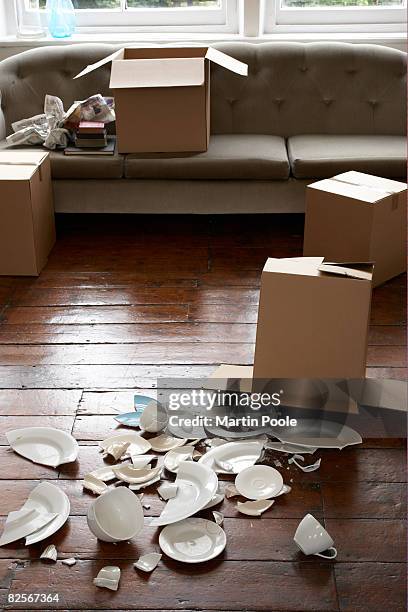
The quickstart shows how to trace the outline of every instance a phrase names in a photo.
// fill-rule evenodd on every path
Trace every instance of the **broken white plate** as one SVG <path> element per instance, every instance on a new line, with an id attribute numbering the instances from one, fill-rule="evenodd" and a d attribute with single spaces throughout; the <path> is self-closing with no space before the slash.
<path id="1" fill-rule="evenodd" d="M 166 426 L 168 422 L 168 417 L 166 412 L 160 403 L 152 399 L 146 407 L 141 415 L 140 420 L 140 428 L 145 431 L 152 433 L 156 433 L 163 430 Z"/>
<path id="2" fill-rule="evenodd" d="M 276 496 L 275 494 L 275 498 L 280 496 L 291 492 L 292 488 L 289 486 L 284 484 L 282 488 Z"/>
<path id="3" fill-rule="evenodd" d="M 360 444 L 362 440 L 361 436 L 356 431 L 349 427 L 336 422 L 325 420 L 303 419 L 297 419 L 297 427 L 282 427 L 273 431 L 274 437 L 278 438 L 281 442 L 294 444 L 298 447 L 308 447 L 321 448 L 342 449 L 350 445 Z M 300 448 L 298 452 L 304 452 Z"/>
<path id="4" fill-rule="evenodd" d="M 127 445 L 123 452 L 125 452 L 130 444 L 132 445 L 132 454 L 134 455 L 141 454 L 145 453 L 151 449 L 151 445 L 149 441 L 144 438 L 140 435 L 134 432 L 128 432 L 124 433 L 121 433 L 111 436 L 99 443 L 100 448 L 112 455 L 109 449 L 114 445 L 119 444 L 127 444 Z M 114 457 L 118 459 L 120 457 Z"/>
<path id="5" fill-rule="evenodd" d="M 237 489 L 234 484 L 230 483 L 230 484 L 225 485 L 224 490 L 225 497 L 229 498 L 241 495 Z"/>
<path id="6" fill-rule="evenodd" d="M 261 516 L 261 514 L 270 508 L 274 504 L 274 500 L 256 500 L 258 501 L 237 502 L 236 508 L 240 513 L 245 514 L 251 516 Z"/>
<path id="7" fill-rule="evenodd" d="M 52 545 L 47 546 L 40 556 L 40 559 L 49 560 L 55 562 L 57 561 L 57 556 L 58 554 L 55 545 L 51 544 Z"/>
<path id="8" fill-rule="evenodd" d="M 63 559 L 61 560 L 62 564 L 69 566 L 72 566 L 76 564 L 76 559 L 72 557 L 72 558 Z"/>
<path id="9" fill-rule="evenodd" d="M 144 519 L 142 505 L 138 497 L 127 488 L 123 486 L 108 491 L 93 501 L 88 510 L 87 519 L 88 525 L 91 531 L 98 539 L 109 542 L 116 542 L 129 540 L 137 535 L 143 527 Z"/>
<path id="10" fill-rule="evenodd" d="M 204 519 L 194 517 L 166 526 L 161 532 L 159 538 L 159 544 L 161 549 L 167 556 L 179 561 L 187 563 L 198 563 L 207 561 L 216 557 L 223 551 L 226 545 L 226 535 L 223 529 L 215 522 Z"/>
<path id="11" fill-rule="evenodd" d="M 41 528 L 27 536 L 25 540 L 25 545 L 30 545 L 38 542 L 52 535 L 65 524 L 69 516 L 70 510 L 70 503 L 66 494 L 57 486 L 48 482 L 42 482 L 33 489 L 29 495 L 22 509 L 35 509 L 40 512 L 45 513 L 51 513 L 56 515 L 54 519 Z"/>
<path id="12" fill-rule="evenodd" d="M 103 466 L 103 467 L 92 470 L 89 474 L 100 480 L 104 482 L 108 482 L 115 479 L 116 477 L 110 466 Z"/>
<path id="13" fill-rule="evenodd" d="M 240 494 L 248 499 L 257 500 L 263 500 L 272 498 L 279 494 L 283 486 L 283 479 L 281 475 L 275 468 L 264 465 L 254 465 L 242 470 L 237 476 L 235 480 L 235 485 Z"/>
<path id="14" fill-rule="evenodd" d="M 215 511 L 212 512 L 214 519 L 215 523 L 220 526 L 223 524 L 224 516 L 221 512 Z"/>
<path id="15" fill-rule="evenodd" d="M 131 459 L 133 467 L 139 469 L 145 468 L 148 465 L 153 462 L 153 460 L 157 459 L 158 458 L 154 455 L 131 455 Z"/>
<path id="16" fill-rule="evenodd" d="M 96 578 L 94 578 L 93 583 L 96 586 L 105 588 L 116 591 L 118 589 L 121 572 L 120 568 L 116 566 L 104 566 L 99 572 Z"/>
<path id="17" fill-rule="evenodd" d="M 13 450 L 17 453 L 35 463 L 49 466 L 56 467 L 62 464 L 73 462 L 77 459 L 79 447 L 77 442 L 71 435 L 65 431 L 49 427 L 30 427 L 10 431 L 5 434 L 8 442 Z"/>
<path id="18" fill-rule="evenodd" d="M 150 553 L 143 555 L 139 558 L 137 562 L 134 563 L 134 567 L 141 570 L 145 572 L 150 572 L 154 570 L 157 566 L 159 562 L 162 557 L 162 555 L 158 553 Z"/>
<path id="19" fill-rule="evenodd" d="M 193 515 L 205 507 L 216 493 L 218 485 L 218 479 L 214 471 L 206 466 L 190 461 L 180 462 L 180 464 L 175 483 L 178 487 L 177 497 L 169 500 L 163 510 L 160 516 L 152 520 L 150 525 L 153 526 L 167 525 L 184 519 Z"/>
<path id="20" fill-rule="evenodd" d="M 159 471 L 161 472 L 155 477 L 150 480 L 143 483 L 137 484 L 133 484 L 129 485 L 129 489 L 133 491 L 138 491 L 144 488 L 146 488 L 159 481 L 161 477 L 163 471 Z"/>
<path id="21" fill-rule="evenodd" d="M 56 513 L 46 513 L 34 508 L 26 508 L 24 507 L 19 510 L 10 512 L 7 517 L 2 535 L 0 539 L 0 546 L 2 546 L 25 537 L 43 527 L 49 523 L 56 517 Z"/>
<path id="22" fill-rule="evenodd" d="M 217 490 L 217 491 L 210 501 L 206 505 L 203 509 L 208 509 L 213 507 L 217 505 L 223 501 L 224 499 L 224 494 L 222 493 Z"/>
<path id="23" fill-rule="evenodd" d="M 178 489 L 178 485 L 174 483 L 164 482 L 158 487 L 157 491 L 161 498 L 165 501 L 166 501 L 175 497 L 176 497 Z"/>
<path id="24" fill-rule="evenodd" d="M 97 495 L 104 493 L 108 488 L 106 484 L 101 480 L 96 477 L 90 473 L 84 476 L 83 484 L 83 488 L 87 489 Z"/>
<path id="25" fill-rule="evenodd" d="M 261 455 L 263 448 L 263 444 L 258 442 L 229 442 L 211 449 L 199 459 L 198 464 L 205 465 L 219 473 L 232 474 L 237 474 L 247 467 L 254 465 Z M 231 469 L 226 470 L 219 466 L 220 462 L 226 463 Z"/>
<path id="26" fill-rule="evenodd" d="M 164 458 L 163 462 L 166 469 L 174 473 L 177 473 L 180 462 L 183 461 L 191 460 L 193 456 L 195 450 L 193 446 L 189 445 L 187 446 L 182 446 L 174 449 L 167 452 Z"/>
<path id="27" fill-rule="evenodd" d="M 159 466 L 155 468 L 145 468 L 139 469 L 134 467 L 130 465 L 120 465 L 118 466 L 112 466 L 112 469 L 117 477 L 124 482 L 131 484 L 139 484 L 144 483 L 153 479 L 160 473 L 162 468 Z"/>
<path id="28" fill-rule="evenodd" d="M 273 441 L 268 440 L 265 444 L 265 449 L 279 451 L 277 452 L 282 452 L 290 454 L 300 452 L 306 454 L 313 454 L 317 449 L 317 447 L 304 447 L 294 444 L 287 443 L 283 442 Z"/>
<path id="29" fill-rule="evenodd" d="M 153 450 L 157 452 L 166 452 L 178 447 L 183 446 L 187 441 L 187 439 L 181 438 L 177 438 L 167 434 L 161 434 L 161 435 L 150 439 L 149 441 Z"/>

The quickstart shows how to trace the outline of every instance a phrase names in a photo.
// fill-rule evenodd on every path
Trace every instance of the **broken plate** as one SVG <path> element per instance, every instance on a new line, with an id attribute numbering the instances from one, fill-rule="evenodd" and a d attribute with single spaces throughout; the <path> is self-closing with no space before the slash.
<path id="1" fill-rule="evenodd" d="M 69 567 L 75 565 L 77 561 L 76 562 L 76 558 L 72 557 L 71 558 L 63 559 L 61 560 L 62 564 L 69 566 Z"/>
<path id="2" fill-rule="evenodd" d="M 204 519 L 193 517 L 165 527 L 161 532 L 159 538 L 159 544 L 162 551 L 169 557 L 181 562 L 190 563 L 198 563 L 207 561 L 216 557 L 223 551 L 226 545 L 226 535 L 223 529 L 215 522 Z"/>
<path id="3" fill-rule="evenodd" d="M 140 419 L 143 412 L 138 412 L 134 411 L 136 412 L 125 413 L 115 416 L 114 419 L 122 425 L 128 427 L 140 427 Z"/>
<path id="4" fill-rule="evenodd" d="M 55 562 L 57 561 L 57 556 L 58 554 L 55 545 L 51 544 L 51 545 L 47 546 L 40 556 L 40 560 L 41 559 L 47 560 Z"/>
<path id="5" fill-rule="evenodd" d="M 99 447 L 103 449 L 106 453 L 112 454 L 110 451 L 114 445 L 123 444 L 127 445 L 123 450 L 122 455 L 127 450 L 129 445 L 132 444 L 132 454 L 134 455 L 143 454 L 150 450 L 151 446 L 150 442 L 135 432 L 128 432 L 124 433 L 121 433 L 111 436 L 99 443 Z M 114 458 L 118 459 L 121 457 L 116 457 Z"/>
<path id="6" fill-rule="evenodd" d="M 107 465 L 96 469 L 92 471 L 88 474 L 104 482 L 107 482 L 115 479 L 116 477 L 110 466 Z"/>
<path id="7" fill-rule="evenodd" d="M 217 505 L 223 501 L 224 499 L 224 494 L 218 490 L 217 491 L 210 501 L 206 504 L 203 509 L 208 509 L 213 507 Z"/>
<path id="8" fill-rule="evenodd" d="M 251 516 L 261 516 L 261 514 L 270 508 L 274 504 L 274 500 L 259 500 L 255 501 L 251 501 L 240 503 L 242 502 L 237 502 L 237 509 L 240 513 L 245 514 Z"/>
<path id="9" fill-rule="evenodd" d="M 265 444 L 265 449 L 269 450 L 273 450 L 290 454 L 294 453 L 313 454 L 317 449 L 317 447 L 304 447 L 294 444 L 287 443 L 275 441 L 270 441 L 268 440 Z"/>
<path id="10" fill-rule="evenodd" d="M 145 408 L 140 418 L 140 428 L 145 431 L 152 433 L 156 433 L 163 430 L 166 426 L 168 422 L 168 416 L 165 410 L 161 404 L 155 400 L 152 399 L 149 403 Z"/>
<path id="11" fill-rule="evenodd" d="M 164 457 L 164 467 L 168 470 L 174 473 L 177 473 L 179 465 L 181 461 L 186 461 L 192 459 L 194 451 L 195 451 L 194 446 L 189 445 L 187 446 L 182 446 L 168 451 Z"/>
<path id="12" fill-rule="evenodd" d="M 159 562 L 162 557 L 162 555 L 158 553 L 150 553 L 143 555 L 139 558 L 137 562 L 134 563 L 134 567 L 141 570 L 145 572 L 150 572 L 154 570 L 157 566 Z"/>
<path id="13" fill-rule="evenodd" d="M 205 465 L 219 473 L 229 474 L 237 474 L 247 467 L 254 465 L 261 455 L 263 448 L 263 444 L 258 442 L 229 442 L 211 449 L 199 459 L 198 464 Z M 229 469 L 223 469 L 219 464 L 228 464 Z"/>
<path id="14" fill-rule="evenodd" d="M 104 566 L 99 572 L 96 578 L 94 578 L 93 583 L 96 586 L 105 588 L 116 591 L 118 589 L 121 572 L 120 568 L 116 566 Z"/>
<path id="15" fill-rule="evenodd" d="M 168 482 L 163 482 L 157 489 L 157 491 L 159 495 L 164 501 L 168 501 L 168 500 L 173 498 L 176 497 L 178 489 L 178 485 L 174 483 Z"/>
<path id="16" fill-rule="evenodd" d="M 151 480 L 157 476 L 160 472 L 162 468 L 159 466 L 155 468 L 145 468 L 139 469 L 134 467 L 130 465 L 121 465 L 117 466 L 112 466 L 112 470 L 113 470 L 117 478 L 129 484 L 139 484 L 144 483 Z"/>
<path id="17" fill-rule="evenodd" d="M 282 427 L 273 431 L 274 437 L 278 438 L 281 442 L 293 444 L 299 447 L 308 447 L 336 449 L 342 449 L 350 445 L 360 444 L 362 440 L 361 436 L 356 431 L 349 427 L 333 421 L 308 419 L 297 419 L 297 427 Z M 303 452 L 300 448 L 298 452 Z"/>
<path id="18" fill-rule="evenodd" d="M 190 461 L 180 462 L 180 464 L 175 483 L 178 487 L 177 496 L 169 500 L 163 510 L 160 516 L 152 519 L 150 525 L 154 526 L 167 525 L 184 519 L 191 516 L 204 508 L 213 497 L 217 490 L 218 484 L 218 479 L 214 471 L 206 466 Z"/>
<path id="19" fill-rule="evenodd" d="M 83 484 L 83 488 L 87 489 L 97 495 L 104 493 L 108 488 L 106 484 L 100 479 L 99 479 L 90 473 L 84 476 Z"/>
<path id="20" fill-rule="evenodd" d="M 154 455 L 131 455 L 131 459 L 133 467 L 139 469 L 146 467 L 155 460 L 158 458 Z"/>
<path id="21" fill-rule="evenodd" d="M 2 535 L 0 539 L 0 546 L 2 546 L 25 537 L 43 527 L 52 521 L 56 516 L 56 514 L 50 513 L 45 513 L 33 508 L 23 508 L 21 510 L 10 512 L 7 517 Z"/>
<path id="22" fill-rule="evenodd" d="M 143 483 L 137 484 L 133 484 L 129 485 L 129 489 L 134 491 L 138 491 L 144 488 L 146 488 L 159 481 L 161 477 L 162 471 L 158 474 L 158 475 L 150 480 Z"/>
<path id="23" fill-rule="evenodd" d="M 77 442 L 69 433 L 55 428 L 47 427 L 30 427 L 10 431 L 5 434 L 8 442 L 13 450 L 17 453 L 35 463 L 54 467 L 75 461 L 78 455 L 79 446 Z"/>
<path id="24" fill-rule="evenodd" d="M 187 441 L 187 439 L 181 438 L 177 438 L 167 434 L 161 434 L 161 435 L 150 439 L 149 441 L 151 445 L 152 450 L 159 452 L 166 452 L 171 450 L 175 448 L 183 446 Z"/>
<path id="25" fill-rule="evenodd" d="M 69 516 L 70 510 L 70 503 L 66 494 L 57 486 L 48 482 L 42 482 L 33 489 L 29 495 L 22 509 L 34 509 L 42 513 L 51 513 L 56 515 L 54 519 L 44 526 L 26 537 L 25 544 L 30 545 L 38 542 L 52 535 L 64 525 Z"/>
<path id="26" fill-rule="evenodd" d="M 143 527 L 144 521 L 143 509 L 139 498 L 126 487 L 122 486 L 108 491 L 93 501 L 88 510 L 87 519 L 88 525 L 91 531 L 98 539 L 109 542 L 116 542 L 129 540 L 138 534 Z"/>
<path id="27" fill-rule="evenodd" d="M 269 499 L 279 494 L 283 486 L 283 479 L 281 475 L 275 468 L 264 465 L 254 465 L 242 470 L 237 476 L 235 480 L 235 485 L 240 494 L 248 499 L 259 500 Z"/>

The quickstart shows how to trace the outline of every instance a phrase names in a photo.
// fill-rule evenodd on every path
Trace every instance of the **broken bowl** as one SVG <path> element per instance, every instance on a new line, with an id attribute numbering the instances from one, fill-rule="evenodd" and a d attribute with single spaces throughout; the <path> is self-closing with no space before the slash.
<path id="1" fill-rule="evenodd" d="M 127 488 L 122 486 L 115 489 L 110 490 L 98 497 L 90 506 L 88 510 L 87 519 L 88 525 L 92 533 L 99 539 L 108 542 L 117 542 L 129 540 L 137 535 L 143 527 L 144 519 L 142 505 L 138 497 Z"/>

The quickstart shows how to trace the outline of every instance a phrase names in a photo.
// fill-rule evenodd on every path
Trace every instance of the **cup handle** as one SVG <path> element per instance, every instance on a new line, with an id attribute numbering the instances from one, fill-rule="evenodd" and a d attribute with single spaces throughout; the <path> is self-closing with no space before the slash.
<path id="1" fill-rule="evenodd" d="M 331 547 L 327 549 L 327 551 L 331 551 L 333 552 L 329 555 L 321 553 L 315 553 L 315 555 L 326 559 L 335 559 L 337 555 L 337 550 L 335 547 Z"/>

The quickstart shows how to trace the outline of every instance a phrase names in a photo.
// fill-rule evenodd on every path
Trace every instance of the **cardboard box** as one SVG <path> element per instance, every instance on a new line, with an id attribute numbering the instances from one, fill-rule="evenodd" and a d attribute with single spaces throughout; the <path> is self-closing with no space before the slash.
<path id="1" fill-rule="evenodd" d="M 365 378 L 367 341 L 371 299 L 372 265 L 364 263 L 346 264 L 325 263 L 323 257 L 312 258 L 268 259 L 262 272 L 254 364 L 254 379 L 291 378 L 307 379 L 344 378 Z"/>
<path id="2" fill-rule="evenodd" d="M 113 91 L 115 99 L 117 144 L 119 153 L 172 152 L 200 152 L 207 151 L 210 131 L 210 61 L 238 74 L 246 77 L 248 66 L 211 47 L 173 47 L 150 48 L 124 48 L 86 68 L 74 78 L 79 78 L 111 62 L 110 87 Z"/>
<path id="3" fill-rule="evenodd" d="M 55 228 L 54 211 L 49 154 L 42 151 L 12 151 L 6 150 L 0 152 L 0 275 L 17 275 L 38 276 L 45 265 L 50 251 L 55 243 Z"/>
<path id="4" fill-rule="evenodd" d="M 371 261 L 375 264 L 373 278 L 373 287 L 378 285 L 406 270 L 406 202 L 407 188 L 406 184 L 357 172 L 351 171 L 309 185 L 306 190 L 306 212 L 303 256 L 323 256 L 330 261 Z"/>

